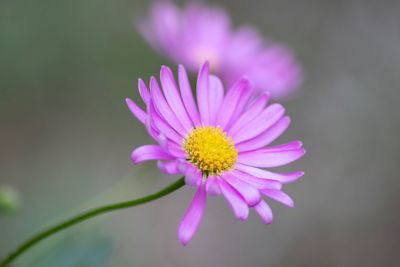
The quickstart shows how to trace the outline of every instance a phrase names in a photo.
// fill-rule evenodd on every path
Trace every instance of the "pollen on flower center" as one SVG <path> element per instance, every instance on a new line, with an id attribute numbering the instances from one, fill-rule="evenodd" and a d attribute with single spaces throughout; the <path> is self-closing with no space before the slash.
<path id="1" fill-rule="evenodd" d="M 194 164 L 199 169 L 202 171 L 203 175 L 217 175 L 232 168 L 236 161 L 238 153 L 230 137 L 227 137 L 225 132 L 221 128 L 212 126 L 207 126 L 203 127 L 196 127 L 188 136 L 185 140 L 183 147 L 188 156 L 188 161 Z"/>

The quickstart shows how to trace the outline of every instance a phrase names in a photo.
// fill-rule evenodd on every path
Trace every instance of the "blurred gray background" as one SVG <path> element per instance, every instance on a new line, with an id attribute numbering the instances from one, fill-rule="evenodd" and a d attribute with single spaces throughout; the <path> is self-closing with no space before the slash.
<path id="1" fill-rule="evenodd" d="M 222 198 L 210 198 L 203 222 L 196 236 L 187 247 L 182 247 L 177 238 L 177 227 L 195 191 L 185 188 L 163 199 L 137 208 L 120 211 L 91 220 L 43 242 L 16 261 L 15 266 L 68 266 L 80 267 L 103 266 L 222 266 L 400 266 L 400 211 L 398 207 L 400 183 L 397 167 L 400 159 L 399 122 L 400 79 L 400 1 L 253 1 L 212 1 L 228 9 L 236 26 L 245 23 L 253 24 L 266 36 L 289 44 L 297 54 L 305 69 L 307 79 L 297 97 L 285 103 L 293 123 L 280 142 L 302 139 L 308 152 L 302 159 L 285 170 L 305 169 L 306 174 L 301 180 L 285 188 L 297 204 L 293 210 L 270 201 L 275 215 L 273 225 L 265 226 L 254 212 L 246 223 L 236 222 L 228 206 Z M 40 0 L 36 1 L 2 0 L 0 4 L 0 185 L 10 185 L 21 195 L 21 206 L 14 212 L 0 213 L 0 257 L 26 238 L 45 226 L 90 207 L 141 196 L 156 191 L 177 178 L 160 175 L 153 163 L 133 167 L 129 156 L 133 148 L 150 141 L 143 127 L 130 114 L 124 103 L 124 97 L 138 98 L 136 78 L 157 74 L 161 64 L 173 65 L 155 53 L 142 39 L 133 28 L 134 18 L 143 15 L 149 5 L 147 1 L 70 0 L 66 1 Z"/>

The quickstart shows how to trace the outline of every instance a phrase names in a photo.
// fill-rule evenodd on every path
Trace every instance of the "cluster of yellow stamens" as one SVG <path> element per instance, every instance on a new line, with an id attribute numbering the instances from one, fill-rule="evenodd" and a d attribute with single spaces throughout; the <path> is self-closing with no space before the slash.
<path id="1" fill-rule="evenodd" d="M 225 171 L 230 170 L 236 162 L 236 159 L 238 154 L 231 137 L 227 137 L 225 132 L 219 127 L 210 126 L 200 127 L 195 127 L 185 140 L 183 147 L 188 156 L 188 160 L 200 169 L 204 175 L 218 175 Z"/>

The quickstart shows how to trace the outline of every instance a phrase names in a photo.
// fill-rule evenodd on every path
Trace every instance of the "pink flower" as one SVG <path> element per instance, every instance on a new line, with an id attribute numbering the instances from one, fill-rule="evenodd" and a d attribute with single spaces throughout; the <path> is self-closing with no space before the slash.
<path id="1" fill-rule="evenodd" d="M 154 3 L 147 19 L 140 22 L 138 29 L 144 37 L 155 49 L 175 62 L 187 66 L 190 71 L 195 72 L 207 60 L 211 63 L 212 71 L 221 77 L 226 84 L 231 85 L 237 77 L 247 76 L 255 84 L 255 88 L 270 92 L 273 99 L 284 98 L 297 89 L 302 81 L 302 71 L 293 54 L 286 46 L 269 41 L 265 41 L 256 30 L 250 27 L 241 27 L 236 30 L 232 29 L 230 19 L 224 10 L 214 7 L 210 7 L 197 3 L 189 3 L 182 9 L 168 1 Z"/>
<path id="2" fill-rule="evenodd" d="M 199 225 L 203 215 L 206 203 L 206 195 L 223 195 L 230 205 L 237 219 L 244 220 L 248 217 L 249 208 L 253 208 L 267 225 L 271 222 L 273 217 L 271 209 L 262 197 L 264 195 L 293 208 L 293 200 L 281 190 L 283 184 L 291 183 L 303 175 L 302 171 L 283 174 L 262 169 L 282 166 L 292 162 L 303 156 L 305 152 L 300 141 L 294 141 L 286 144 L 267 147 L 286 130 L 290 122 L 282 105 L 278 104 L 267 105 L 268 93 L 262 94 L 251 101 L 252 87 L 248 79 L 243 78 L 234 83 L 225 96 L 221 80 L 217 77 L 209 74 L 209 65 L 207 61 L 202 67 L 198 75 L 196 89 L 197 101 L 194 99 L 185 68 L 180 64 L 178 74 L 178 84 L 175 80 L 172 72 L 168 67 L 162 66 L 160 74 L 161 88 L 154 77 L 150 78 L 150 92 L 143 81 L 139 79 L 139 92 L 146 106 L 146 112 L 130 99 L 126 99 L 127 105 L 135 117 L 146 126 L 147 131 L 156 142 L 155 144 L 141 146 L 133 151 L 131 157 L 134 164 L 157 159 L 159 168 L 166 174 L 183 174 L 187 185 L 196 187 L 197 191 L 179 227 L 179 239 L 184 246 L 191 240 Z"/>

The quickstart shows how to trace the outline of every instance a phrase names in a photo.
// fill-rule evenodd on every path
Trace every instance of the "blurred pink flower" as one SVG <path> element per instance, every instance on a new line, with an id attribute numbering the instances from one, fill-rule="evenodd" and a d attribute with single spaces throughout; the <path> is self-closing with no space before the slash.
<path id="1" fill-rule="evenodd" d="M 265 41 L 253 27 L 242 27 L 233 31 L 229 15 L 222 9 L 208 6 L 198 3 L 190 3 L 181 9 L 171 2 L 167 1 L 153 3 L 149 16 L 138 24 L 138 28 L 143 37 L 157 50 L 162 54 L 168 57 L 176 63 L 181 63 L 194 73 L 207 59 L 213 68 L 211 71 L 221 77 L 226 84 L 231 85 L 237 77 L 246 76 L 254 83 L 257 89 L 270 92 L 272 98 L 284 98 L 297 89 L 303 80 L 302 71 L 293 54 L 286 46 L 269 41 Z"/>
<path id="2" fill-rule="evenodd" d="M 282 166 L 299 159 L 305 152 L 300 141 L 294 141 L 286 144 L 267 147 L 289 127 L 290 119 L 286 116 L 284 107 L 279 104 L 267 105 L 269 96 L 266 92 L 251 100 L 252 86 L 246 78 L 238 79 L 225 96 L 222 83 L 218 77 L 209 74 L 209 64 L 205 62 L 198 74 L 196 89 L 197 105 L 194 99 L 185 68 L 180 64 L 177 84 L 171 70 L 163 65 L 160 74 L 161 88 L 155 77 L 150 78 L 150 92 L 143 81 L 139 79 L 138 88 L 146 107 L 145 111 L 130 99 L 126 99 L 127 105 L 135 117 L 146 126 L 148 132 L 157 144 L 141 146 L 133 151 L 131 157 L 134 164 L 157 159 L 159 168 L 166 174 L 183 174 L 187 185 L 196 187 L 197 191 L 179 227 L 179 238 L 182 244 L 187 244 L 196 232 L 202 218 L 206 203 L 206 195 L 223 195 L 230 205 L 237 219 L 244 220 L 248 217 L 249 207 L 254 209 L 266 224 L 271 223 L 273 216 L 271 209 L 261 196 L 264 195 L 293 208 L 293 200 L 281 190 L 283 184 L 291 183 L 303 175 L 302 171 L 284 174 L 268 171 L 264 169 Z"/>

